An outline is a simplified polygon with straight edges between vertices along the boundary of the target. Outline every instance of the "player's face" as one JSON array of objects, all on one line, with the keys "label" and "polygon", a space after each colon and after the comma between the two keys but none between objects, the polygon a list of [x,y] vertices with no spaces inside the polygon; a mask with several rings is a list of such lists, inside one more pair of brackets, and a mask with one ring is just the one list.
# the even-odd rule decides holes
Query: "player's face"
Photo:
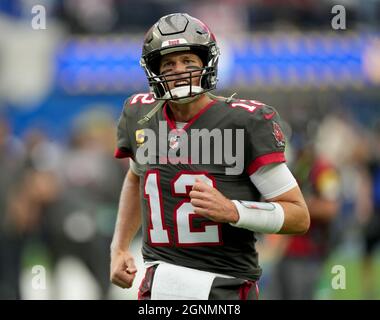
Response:
[{"label": "player's face", "polygon": [[[185,53],[178,52],[164,55],[160,62],[160,74],[165,75],[166,80],[172,80],[167,82],[167,89],[171,90],[176,87],[187,85],[188,86],[190,85],[190,72],[187,73],[186,71],[196,70],[203,67],[202,61],[196,54],[190,53]],[[193,77],[191,80],[191,85],[199,86],[200,77]],[[202,71],[193,71],[191,75],[200,75]]]}]

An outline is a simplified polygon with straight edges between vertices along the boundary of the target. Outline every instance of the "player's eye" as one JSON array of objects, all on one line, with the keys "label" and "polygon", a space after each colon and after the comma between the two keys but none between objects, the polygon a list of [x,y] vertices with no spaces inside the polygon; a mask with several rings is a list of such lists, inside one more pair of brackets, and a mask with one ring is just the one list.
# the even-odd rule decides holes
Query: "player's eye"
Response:
[{"label": "player's eye", "polygon": [[184,62],[186,64],[195,64],[195,61],[190,59],[185,59]]},{"label": "player's eye", "polygon": [[174,65],[174,62],[170,61],[163,63],[162,68],[166,68],[171,67]]},{"label": "player's eye", "polygon": [[164,75],[169,73],[173,71],[173,63],[171,62],[167,62],[162,65],[161,70],[162,70],[161,73],[164,74]]}]

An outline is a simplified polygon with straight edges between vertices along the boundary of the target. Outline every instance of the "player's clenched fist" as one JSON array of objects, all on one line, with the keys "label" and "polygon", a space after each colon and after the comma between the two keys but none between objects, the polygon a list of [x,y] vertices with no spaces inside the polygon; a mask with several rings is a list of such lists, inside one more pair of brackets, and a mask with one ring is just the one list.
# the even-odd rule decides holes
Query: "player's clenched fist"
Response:
[{"label": "player's clenched fist", "polygon": [[112,283],[122,288],[129,288],[132,286],[137,270],[135,265],[133,256],[131,255],[129,251],[116,251],[111,253],[111,262],[110,279]]},{"label": "player's clenched fist", "polygon": [[207,184],[200,179],[196,179],[196,181],[190,193],[191,203],[194,208],[194,213],[199,214],[211,220],[218,222],[233,223],[238,221],[239,215],[235,206],[232,201],[227,198],[220,192],[215,188]]}]

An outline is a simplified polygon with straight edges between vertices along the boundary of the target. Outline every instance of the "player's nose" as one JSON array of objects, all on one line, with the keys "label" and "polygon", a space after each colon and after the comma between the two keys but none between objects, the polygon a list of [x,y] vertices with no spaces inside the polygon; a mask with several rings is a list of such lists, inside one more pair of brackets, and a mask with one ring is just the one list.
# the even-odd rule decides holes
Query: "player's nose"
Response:
[{"label": "player's nose", "polygon": [[174,71],[173,69],[175,75],[180,78],[180,77],[184,75],[179,74],[187,71],[186,69],[186,65],[180,62],[177,62],[174,67]]}]

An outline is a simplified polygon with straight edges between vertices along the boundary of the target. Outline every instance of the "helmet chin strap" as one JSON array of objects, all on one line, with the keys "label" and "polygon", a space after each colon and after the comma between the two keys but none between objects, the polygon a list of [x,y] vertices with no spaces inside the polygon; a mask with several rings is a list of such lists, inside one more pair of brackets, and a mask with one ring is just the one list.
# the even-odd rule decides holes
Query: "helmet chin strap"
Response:
[{"label": "helmet chin strap", "polygon": [[143,125],[148,122],[152,118],[155,113],[159,111],[164,104],[165,100],[169,100],[173,97],[178,99],[174,100],[170,100],[177,104],[182,104],[189,103],[196,100],[200,97],[200,93],[204,92],[204,88],[197,86],[192,86],[192,92],[197,94],[189,97],[190,91],[190,86],[184,86],[172,89],[171,92],[172,95],[170,95],[170,92],[166,92],[163,98],[157,104],[151,111],[138,121],[138,125]]},{"label": "helmet chin strap", "polygon": [[[189,96],[190,94],[190,86],[182,86],[170,90],[170,91],[166,92],[164,96],[162,97],[165,99],[170,100],[178,104],[184,104],[189,103],[199,98],[199,93],[201,93],[204,91],[202,87],[196,86],[192,86],[191,88],[191,92],[197,94],[194,96]],[[172,97],[177,99],[171,100]]]}]

